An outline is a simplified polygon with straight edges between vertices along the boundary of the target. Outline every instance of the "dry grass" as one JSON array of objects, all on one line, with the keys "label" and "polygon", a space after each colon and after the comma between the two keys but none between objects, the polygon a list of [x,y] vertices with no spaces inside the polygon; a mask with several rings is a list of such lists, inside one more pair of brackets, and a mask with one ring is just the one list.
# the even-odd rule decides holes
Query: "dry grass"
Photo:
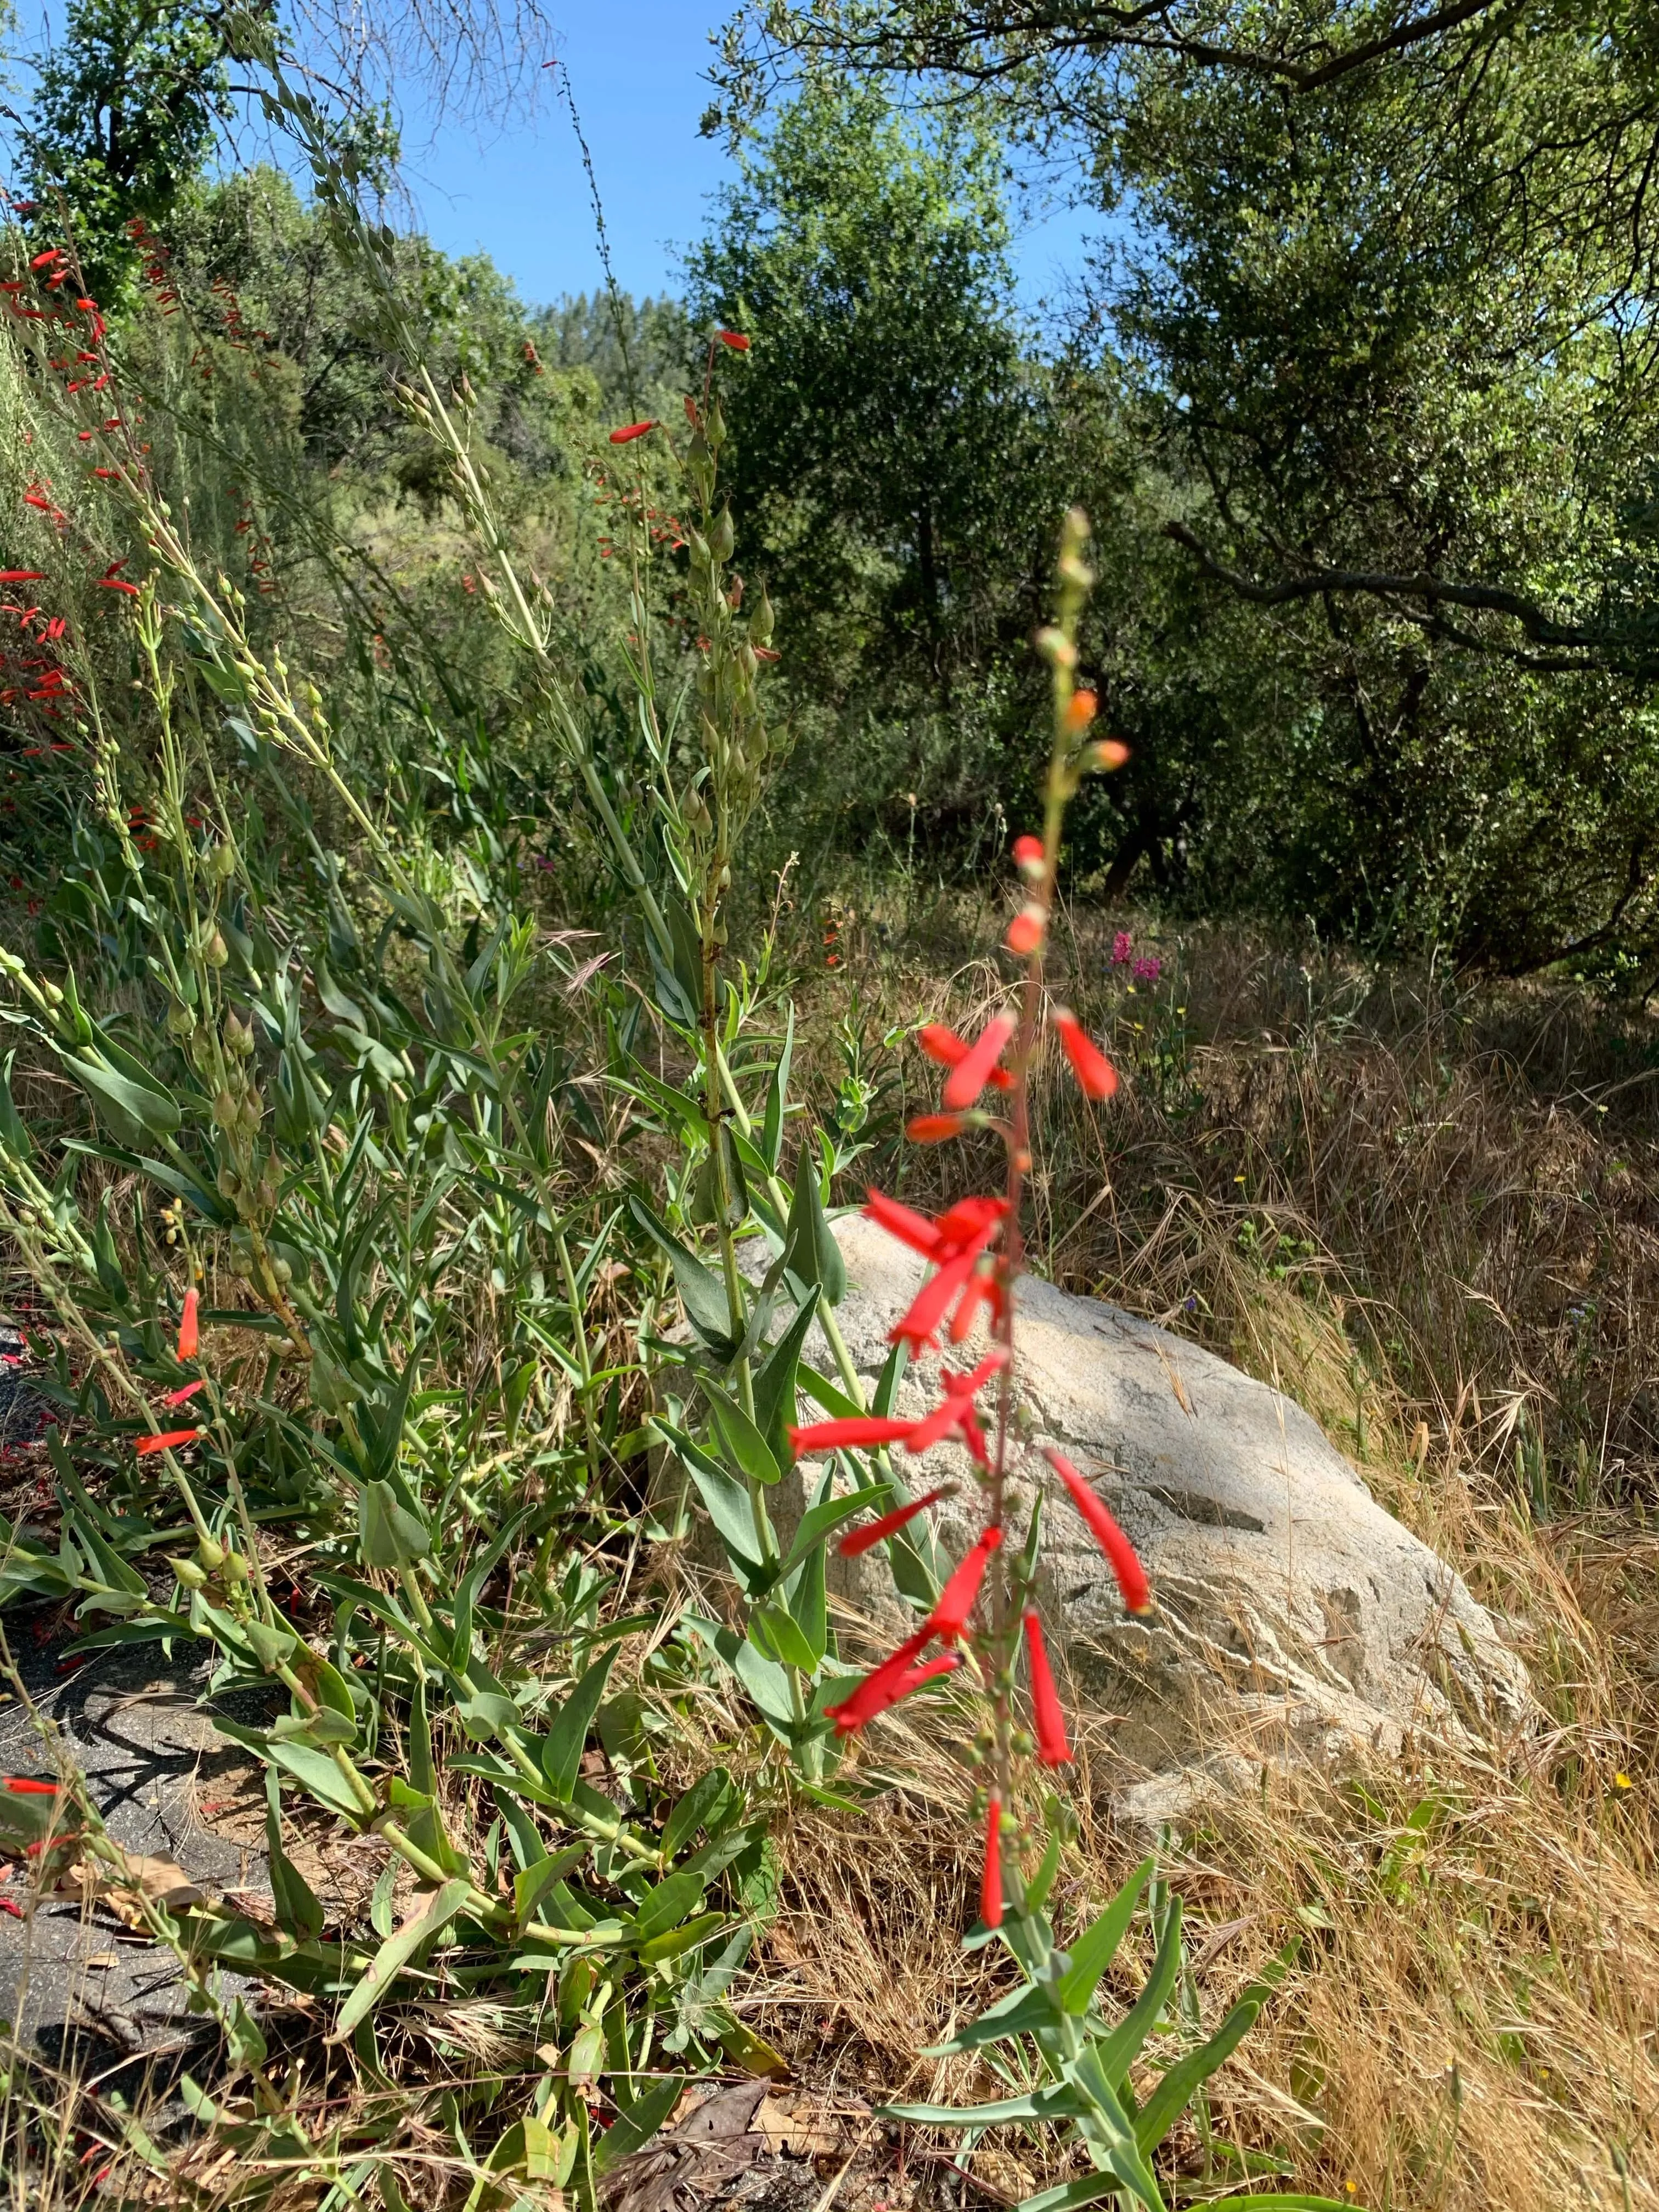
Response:
[{"label": "dry grass", "polygon": [[[1132,1079],[1104,1121],[1085,1118],[1058,1081],[1044,1090],[1037,1184],[1052,1273],[1197,1334],[1303,1400],[1395,1511],[1462,1570],[1524,1650],[1547,1721],[1533,1740],[1376,1767],[1361,1785],[1269,1768],[1170,1838],[1168,1868],[1192,1911],[1204,2016],[1212,2021],[1284,1943],[1299,1940],[1297,1963],[1218,2085],[1216,2124],[1239,2143],[1285,2156],[1300,2185],[1374,2206],[1453,2211],[1659,2203],[1659,1836],[1655,1825],[1659,1540],[1649,1517],[1659,1453],[1649,1393],[1659,1371],[1659,1147],[1645,1127],[1659,1031],[1542,990],[1475,990],[1383,978],[1208,931],[1164,945],[1160,985],[1130,1000],[1111,985],[1098,931],[1074,939],[1072,996],[1116,1042]],[[987,1968],[955,1948],[974,1877],[958,1774],[945,1746],[910,1743],[921,1781],[867,1825],[803,1813],[782,1832],[786,1909],[769,1935],[763,2027],[817,2074],[870,2090],[969,2087],[914,2054],[988,1996]],[[951,938],[868,955],[860,981],[879,1022],[973,1008],[991,981],[982,965],[947,969]],[[1114,1827],[1111,1729],[1097,1723],[1079,1781],[1084,1826],[1067,1869],[1071,1911],[1102,1902],[1145,1845]],[[950,1152],[904,1157],[912,1192],[941,1195],[969,1187],[976,1163]],[[986,2178],[1023,2188],[1045,2170],[1037,2148],[1014,2146],[1017,2166]]]}]

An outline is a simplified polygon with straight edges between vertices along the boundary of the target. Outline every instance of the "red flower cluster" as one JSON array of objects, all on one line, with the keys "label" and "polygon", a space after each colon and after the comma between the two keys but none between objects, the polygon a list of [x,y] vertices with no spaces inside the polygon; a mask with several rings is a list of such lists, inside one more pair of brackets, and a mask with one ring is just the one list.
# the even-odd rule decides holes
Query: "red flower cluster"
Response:
[{"label": "red flower cluster", "polygon": [[[1002,1054],[1016,1032],[1013,1015],[1004,1012],[993,1017],[971,1045],[944,1024],[929,1024],[916,1034],[921,1050],[950,1069],[941,1095],[945,1112],[913,1117],[906,1132],[916,1142],[938,1142],[957,1136],[969,1125],[966,1118],[988,1085],[1005,1091],[1012,1086],[1013,1075],[1000,1065]],[[1067,1007],[1053,1006],[1050,1018],[1069,1064],[1085,1095],[1094,1100],[1109,1099],[1119,1084],[1115,1069]],[[1035,839],[1021,839],[1014,848],[1019,859],[1021,846],[1033,848],[1040,861],[1042,848]],[[1034,951],[1035,943],[1019,949]]]},{"label": "red flower cluster", "polygon": [[981,1269],[980,1259],[999,1236],[1009,1207],[1005,1198],[970,1197],[932,1219],[872,1189],[868,1192],[866,1214],[905,1244],[935,1263],[938,1269],[890,1334],[890,1341],[906,1340],[913,1352],[936,1344],[938,1329],[953,1300],[957,1303],[948,1327],[949,1341],[959,1344],[968,1334],[979,1304],[989,1304],[994,1318],[1000,1318],[1003,1309],[1002,1290],[993,1267]]}]

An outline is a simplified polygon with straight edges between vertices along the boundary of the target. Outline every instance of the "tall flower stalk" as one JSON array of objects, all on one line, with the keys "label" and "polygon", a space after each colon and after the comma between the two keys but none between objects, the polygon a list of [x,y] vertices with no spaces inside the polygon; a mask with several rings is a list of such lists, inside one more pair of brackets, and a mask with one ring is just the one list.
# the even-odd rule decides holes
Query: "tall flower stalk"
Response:
[{"label": "tall flower stalk", "polygon": [[[866,1211],[890,1234],[932,1261],[935,1269],[890,1335],[913,1350],[964,1341],[984,1305],[990,1314],[991,1351],[966,1375],[943,1370],[941,1403],[920,1419],[839,1419],[794,1429],[797,1452],[902,1445],[913,1455],[949,1437],[963,1444],[973,1462],[983,1504],[981,1531],[921,1626],[829,1712],[841,1735],[852,1735],[930,1680],[965,1665],[986,1701],[973,1759],[984,1780],[975,1807],[984,1825],[981,1919],[1000,1926],[1006,1895],[1023,1902],[1018,1854],[1003,1848],[1029,1751],[1048,1767],[1067,1764],[1072,1757],[1034,1597],[1038,1516],[1035,1505],[1023,1546],[1010,1524],[1016,1508],[1015,1474],[1026,1449],[1018,1419],[1017,1286],[1024,1256],[1021,1213],[1032,1159],[1031,1078],[1045,1030],[1051,1030],[1085,1095],[1104,1102],[1116,1091],[1115,1071],[1067,1008],[1051,1001],[1044,970],[1066,810],[1086,773],[1121,767],[1127,749],[1091,735],[1097,700],[1076,683],[1078,623],[1094,580],[1085,561],[1088,520],[1074,508],[1065,520],[1058,563],[1055,618],[1036,641],[1050,671],[1053,728],[1041,836],[1023,835],[1013,848],[1024,896],[1003,941],[1020,970],[1008,1005],[995,1011],[971,1042],[938,1023],[920,1032],[921,1049],[946,1068],[939,1110],[916,1116],[908,1133],[918,1142],[945,1142],[975,1130],[993,1129],[1003,1140],[1006,1167],[1002,1194],[971,1197],[931,1218],[873,1191]],[[1151,1592],[1127,1538],[1079,1473],[1052,1451],[1048,1459],[1111,1565],[1127,1609],[1146,1612]],[[885,1539],[944,1493],[939,1492],[842,1540],[842,1553],[854,1556]],[[1021,1648],[1026,1655],[1032,1729],[1020,1719],[1018,1686]],[[994,1383],[996,1407],[988,1431],[976,1400]],[[992,1092],[999,1111],[981,1103]]]}]

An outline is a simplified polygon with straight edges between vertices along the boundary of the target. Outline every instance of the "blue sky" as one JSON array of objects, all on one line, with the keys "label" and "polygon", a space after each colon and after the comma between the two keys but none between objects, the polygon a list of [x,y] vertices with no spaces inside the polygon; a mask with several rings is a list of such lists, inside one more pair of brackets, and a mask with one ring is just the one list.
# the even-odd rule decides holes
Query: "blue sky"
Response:
[{"label": "blue sky", "polygon": [[[697,236],[729,165],[719,144],[698,137],[698,122],[710,94],[703,76],[712,57],[708,34],[726,19],[722,0],[545,0],[593,158],[618,283],[637,296],[677,288],[676,250]],[[546,79],[540,100],[491,131],[449,122],[433,138],[416,112],[405,116],[404,149],[418,219],[439,246],[453,253],[487,251],[532,306],[596,288],[601,275],[587,187],[568,114]],[[1015,252],[1021,303],[1033,313],[1042,297],[1056,297],[1081,264],[1090,222],[1041,192],[1028,194]],[[31,49],[62,21],[62,0],[21,0],[18,43]]]},{"label": "blue sky", "polygon": [[[719,145],[698,137],[698,122],[708,99],[709,33],[726,19],[717,0],[549,0],[563,60],[592,155],[619,283],[637,295],[676,288],[675,250],[696,236],[729,165]],[[435,241],[450,252],[488,251],[532,303],[594,289],[600,276],[587,189],[568,115],[549,91],[536,114],[520,118],[491,142],[471,129],[448,128],[423,152],[409,132],[411,178],[423,222]],[[1087,221],[1049,202],[1046,220],[1027,222],[1016,247],[1021,301],[1031,309],[1081,265]]]}]

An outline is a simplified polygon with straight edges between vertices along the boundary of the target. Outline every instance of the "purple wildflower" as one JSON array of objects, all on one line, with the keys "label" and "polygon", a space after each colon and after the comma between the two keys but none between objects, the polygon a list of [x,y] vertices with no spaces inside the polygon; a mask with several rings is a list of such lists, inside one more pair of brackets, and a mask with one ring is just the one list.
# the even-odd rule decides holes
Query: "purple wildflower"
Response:
[{"label": "purple wildflower", "polygon": [[1115,967],[1120,967],[1127,963],[1132,957],[1133,943],[1131,934],[1126,931],[1119,931],[1115,937],[1110,963]]},{"label": "purple wildflower", "polygon": [[1158,980],[1161,972],[1161,959],[1157,956],[1146,956],[1135,960],[1133,970],[1133,978],[1138,981],[1152,983]]}]

